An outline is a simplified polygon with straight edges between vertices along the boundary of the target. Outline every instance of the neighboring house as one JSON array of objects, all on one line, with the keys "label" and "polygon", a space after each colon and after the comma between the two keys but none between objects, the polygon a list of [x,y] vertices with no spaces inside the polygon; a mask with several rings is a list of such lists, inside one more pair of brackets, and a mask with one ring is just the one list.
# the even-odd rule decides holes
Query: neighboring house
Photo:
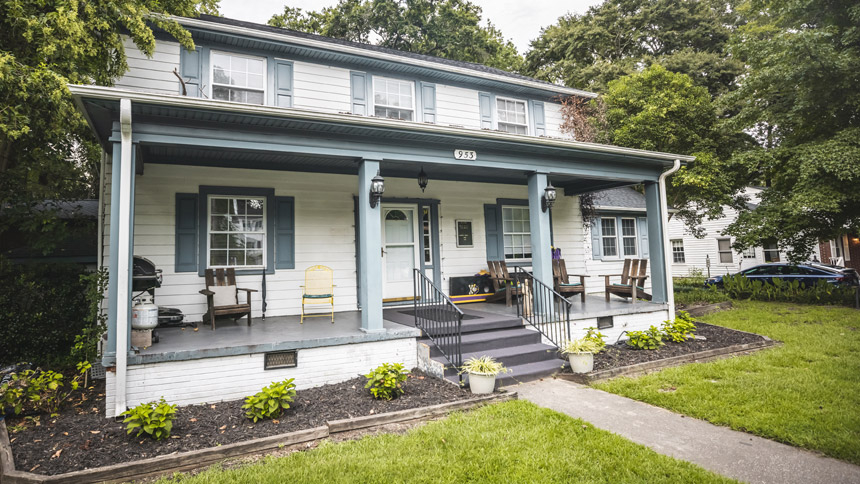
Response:
[{"label": "neighboring house", "polygon": [[821,256],[820,260],[824,263],[838,266],[847,267],[860,271],[860,234],[844,234],[840,237],[832,240],[820,243],[818,247]]},{"label": "neighboring house", "polygon": [[[537,281],[552,284],[551,243],[563,248],[571,272],[584,271],[587,248],[577,195],[597,189],[643,184],[645,210],[635,212],[637,227],[647,224],[648,239],[636,237],[637,248],[649,255],[653,303],[575,303],[571,333],[596,324],[609,324],[608,335],[660,323],[671,314],[666,303],[672,287],[664,259],[659,176],[689,157],[580,142],[562,136],[559,97],[595,95],[479,65],[397,51],[205,15],[198,19],[177,19],[192,35],[197,49],[191,53],[159,31],[154,56],[148,59],[127,42],[130,71],[112,87],[69,86],[74,98],[105,150],[103,254],[110,271],[108,298],[108,338],[103,358],[107,373],[107,416],[160,396],[181,404],[240,398],[279,378],[294,377],[299,388],[345,380],[384,362],[433,365],[408,312],[412,304],[431,300],[415,290],[414,279],[428,278],[434,294],[447,292],[451,279],[485,270],[489,259],[530,267]],[[206,269],[236,268],[239,286],[261,290],[253,294],[253,317],[261,316],[265,272],[266,320],[192,331],[161,331],[161,342],[148,348],[130,348],[130,256],[147,257],[163,271],[163,284],[156,291],[156,304],[180,308],[189,320],[200,320],[207,307],[203,278]],[[335,324],[319,319],[298,323],[305,269],[320,263],[334,269]],[[545,338],[523,326],[521,320],[502,304],[494,306],[515,319],[512,333],[527,331],[534,362],[515,367],[514,378],[535,377],[559,369]],[[428,342],[432,362],[452,356],[440,356],[441,342]],[[461,307],[478,321],[490,313]],[[543,210],[554,194],[558,195],[552,210]],[[408,309],[383,309],[406,302]],[[463,333],[476,320],[463,321]],[[373,196],[384,186],[381,201]]]},{"label": "neighboring house", "polygon": [[0,237],[0,253],[14,263],[46,263],[57,262],[81,264],[90,269],[98,268],[98,217],[99,201],[87,199],[71,201],[45,201],[35,207],[35,211],[52,210],[57,212],[57,216],[66,226],[69,235],[45,253],[33,247],[27,234],[14,228],[4,231]]}]

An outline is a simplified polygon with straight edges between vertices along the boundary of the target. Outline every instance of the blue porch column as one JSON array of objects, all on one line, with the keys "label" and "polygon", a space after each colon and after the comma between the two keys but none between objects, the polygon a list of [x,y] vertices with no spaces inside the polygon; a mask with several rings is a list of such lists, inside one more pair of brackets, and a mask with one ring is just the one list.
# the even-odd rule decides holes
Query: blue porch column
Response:
[{"label": "blue porch column", "polygon": [[359,245],[360,272],[359,276],[360,284],[359,300],[362,304],[361,317],[361,329],[366,332],[374,332],[383,331],[382,302],[381,209],[379,204],[373,209],[370,205],[370,188],[372,178],[377,175],[381,163],[377,160],[363,160],[359,168],[358,199]]},{"label": "blue porch column", "polygon": [[668,280],[666,272],[666,257],[664,241],[664,229],[662,220],[659,184],[655,182],[646,182],[645,187],[645,193],[648,231],[650,276],[652,285],[652,302],[668,303]]},{"label": "blue porch column", "polygon": [[553,283],[552,271],[551,240],[550,220],[549,211],[542,212],[542,199],[547,183],[547,175],[543,173],[533,173],[529,175],[528,182],[529,211],[530,221],[532,256],[532,265],[534,276],[543,283],[552,287]]}]

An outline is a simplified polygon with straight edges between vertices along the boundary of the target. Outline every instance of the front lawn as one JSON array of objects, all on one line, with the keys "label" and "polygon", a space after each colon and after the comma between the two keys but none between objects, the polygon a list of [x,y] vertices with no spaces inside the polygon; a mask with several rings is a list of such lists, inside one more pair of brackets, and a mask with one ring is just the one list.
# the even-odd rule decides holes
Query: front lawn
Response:
[{"label": "front lawn", "polygon": [[181,479],[182,483],[279,483],[286,482],[319,483],[375,482],[446,483],[482,482],[565,483],[665,483],[688,482],[702,483],[735,482],[704,470],[692,464],[658,454],[649,449],[570,417],[523,401],[513,401],[458,414],[413,430],[404,435],[381,435],[343,443],[327,443],[314,450],[294,453],[286,457],[269,457],[260,463],[229,470],[211,469],[195,476]]},{"label": "front lawn", "polygon": [[846,308],[743,301],[736,301],[732,310],[701,317],[703,322],[761,334],[784,343],[784,345],[748,356],[672,368],[638,378],[621,378],[594,385],[595,387],[669,409],[673,411],[804,448],[815,450],[860,465],[860,311]]}]

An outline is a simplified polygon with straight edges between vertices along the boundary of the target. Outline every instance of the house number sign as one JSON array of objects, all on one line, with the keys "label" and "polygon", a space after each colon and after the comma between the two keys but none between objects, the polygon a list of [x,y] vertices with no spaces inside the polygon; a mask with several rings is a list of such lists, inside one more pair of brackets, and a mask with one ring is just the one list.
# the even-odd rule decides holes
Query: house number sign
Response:
[{"label": "house number sign", "polygon": [[454,150],[454,155],[455,159],[462,160],[477,160],[477,155],[476,151],[464,150]]}]

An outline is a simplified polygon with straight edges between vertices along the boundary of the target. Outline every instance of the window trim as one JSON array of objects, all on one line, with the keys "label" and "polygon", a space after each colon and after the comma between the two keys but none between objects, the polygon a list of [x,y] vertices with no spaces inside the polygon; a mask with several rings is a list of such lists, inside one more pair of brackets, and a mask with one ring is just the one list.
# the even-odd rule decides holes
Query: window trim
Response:
[{"label": "window trim", "polygon": [[[672,258],[673,264],[686,264],[686,256],[684,243],[683,239],[673,239],[669,241],[672,254]],[[681,259],[680,261],[676,260],[679,254]],[[680,248],[680,251],[676,250],[676,249]],[[677,242],[680,245],[676,245]]]},{"label": "window trim", "polygon": [[[416,81],[402,78],[386,76],[371,76],[370,97],[371,108],[368,113],[376,118],[375,109],[378,105],[379,106],[391,109],[403,109],[405,108],[383,104],[377,104],[375,100],[375,88],[377,80],[392,80],[409,84],[411,89],[411,102],[412,119],[407,121],[416,122],[418,114],[416,94]],[[386,117],[380,119],[395,119]]]},{"label": "window trim", "polygon": [[529,238],[532,257],[514,258],[508,258],[503,247],[505,247],[504,238],[509,233],[504,230],[504,208],[526,210],[529,214],[529,223],[531,226],[530,211],[530,207],[527,205],[501,203],[499,206],[502,225],[501,225],[500,229],[502,240],[502,255],[506,263],[530,263],[533,259],[533,248],[531,244],[531,229],[527,232],[510,232],[511,235],[521,235],[528,234]]},{"label": "window trim", "polygon": [[[208,194],[205,199],[207,216],[207,223],[205,231],[206,243],[206,259],[204,263],[206,269],[230,268],[231,267],[237,270],[260,270],[264,268],[267,258],[269,249],[268,238],[268,225],[267,221],[269,214],[269,201],[267,197],[258,195],[236,195]],[[211,200],[216,199],[241,199],[239,198],[256,199],[262,199],[264,203],[263,212],[263,240],[262,255],[263,265],[244,265],[240,266],[224,265],[210,265],[210,258],[212,249],[211,244],[212,227],[211,226]],[[255,233],[253,232],[235,232],[236,233]],[[229,234],[234,232],[219,232]],[[246,253],[248,249],[243,249]]]},{"label": "window trim", "polygon": [[[734,264],[734,252],[731,247],[731,238],[717,238],[717,252],[719,264]],[[727,251],[720,249],[720,242],[725,241],[729,243]],[[730,261],[724,263],[722,255],[727,253],[731,259]]]},{"label": "window trim", "polygon": [[[496,130],[503,131],[499,126],[501,124],[508,124],[516,126],[521,126],[525,127],[525,131],[524,135],[530,135],[530,128],[529,105],[528,100],[496,95],[493,101],[493,112]],[[501,122],[499,119],[498,101],[500,100],[516,102],[520,102],[524,104],[525,123],[523,124],[507,122]],[[505,129],[504,131],[511,134],[521,134],[519,133],[511,133]]]},{"label": "window trim", "polygon": [[[602,259],[615,260],[619,260],[623,257],[620,256],[619,244],[618,217],[614,217],[600,216],[600,250]],[[615,239],[615,255],[606,255],[605,250],[604,239]],[[611,220],[614,231],[614,235],[608,236],[604,234],[604,220]]]},{"label": "window trim", "polygon": [[[232,51],[210,49],[209,52],[208,72],[209,78],[208,95],[210,100],[215,100],[213,94],[213,89],[216,84],[220,87],[233,87],[250,91],[262,92],[263,96],[263,103],[259,105],[265,106],[269,105],[268,98],[268,67],[269,57],[256,55],[232,52]],[[263,85],[262,90],[246,87],[225,85],[214,81],[214,63],[212,59],[215,54],[220,54],[250,59],[263,60],[263,70],[262,75]],[[223,102],[228,102],[240,104],[257,105],[257,104],[226,100],[217,100]]]},{"label": "window trim", "polygon": [[756,248],[754,247],[750,247],[741,252],[741,255],[742,259],[756,259],[757,257],[756,252]]},{"label": "window trim", "polygon": [[[638,225],[638,219],[635,217],[620,217],[621,224],[620,225],[619,237],[621,242],[619,254],[624,257],[638,257],[640,252],[639,244],[640,244]],[[624,238],[631,238],[631,236],[625,236],[623,232],[623,220],[633,220],[633,226],[634,234],[632,237],[634,240],[634,253],[629,255],[625,253]]]}]

